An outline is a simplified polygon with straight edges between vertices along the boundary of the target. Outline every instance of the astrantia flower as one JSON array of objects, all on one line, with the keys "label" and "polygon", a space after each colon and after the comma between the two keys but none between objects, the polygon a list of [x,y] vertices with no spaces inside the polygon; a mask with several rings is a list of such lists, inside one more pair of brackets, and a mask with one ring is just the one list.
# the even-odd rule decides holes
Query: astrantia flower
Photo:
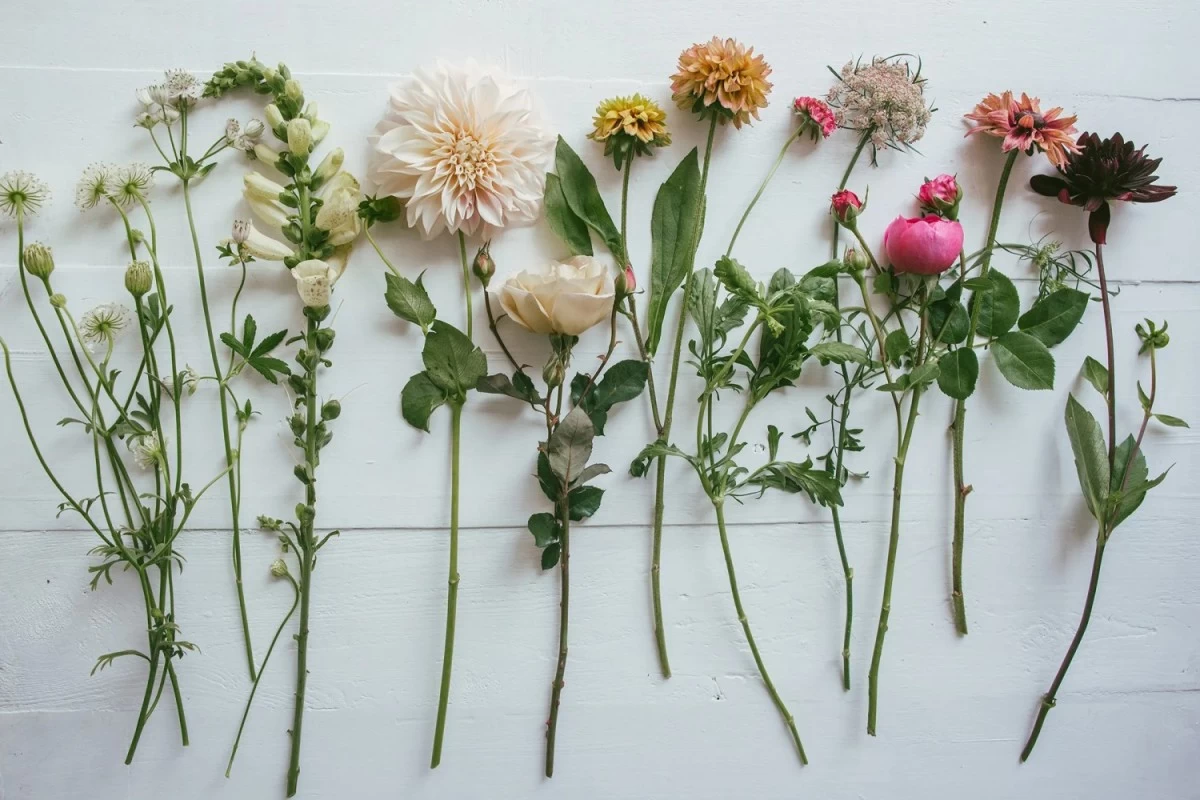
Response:
[{"label": "astrantia flower", "polygon": [[1076,116],[1063,116],[1063,109],[1059,106],[1042,113],[1039,98],[1031,98],[1023,92],[1018,101],[1010,90],[1001,95],[989,94],[964,118],[974,124],[966,134],[983,133],[1004,139],[1002,149],[1006,153],[1016,149],[1031,155],[1035,148],[1045,153],[1048,159],[1057,167],[1064,166],[1067,154],[1079,150],[1074,140]]},{"label": "astrantia flower", "polygon": [[814,142],[819,138],[828,138],[837,128],[836,116],[832,109],[824,102],[812,97],[803,96],[796,98],[793,102],[793,112],[801,118],[802,124],[811,135]]},{"label": "astrantia flower", "polygon": [[673,98],[680,108],[688,109],[704,117],[710,113],[717,114],[719,119],[731,121],[738,128],[754,119],[758,119],[758,111],[767,106],[767,96],[773,85],[765,79],[773,72],[762,56],[731,38],[722,40],[715,36],[709,42],[695,44],[679,55],[678,70],[672,77]]},{"label": "astrantia flower", "polygon": [[51,194],[49,187],[33,174],[21,171],[11,171],[0,176],[0,212],[14,217],[20,212],[25,215],[31,215],[37,213],[43,205],[49,201]]},{"label": "astrantia flower", "polygon": [[161,441],[156,433],[148,433],[131,438],[127,445],[136,465],[140,468],[150,470],[160,464],[165,457],[165,450]]},{"label": "astrantia flower", "polygon": [[605,143],[605,156],[612,156],[619,170],[632,155],[646,156],[652,154],[652,148],[667,146],[672,142],[666,124],[666,113],[658,104],[640,94],[625,97],[616,97],[605,100],[598,106],[593,121],[594,130],[587,136],[592,140]]},{"label": "astrantia flower", "polygon": [[1126,142],[1119,132],[1102,141],[1095,133],[1084,133],[1077,141],[1078,151],[1068,155],[1057,176],[1037,175],[1031,178],[1031,188],[1041,195],[1059,198],[1061,202],[1082,207],[1089,212],[1089,231],[1093,242],[1104,245],[1110,217],[1109,201],[1124,201],[1140,203],[1158,202],[1176,195],[1176,186],[1154,185],[1158,179],[1154,172],[1163,160],[1146,157],[1145,146],[1137,150],[1132,142]]},{"label": "astrantia flower", "polygon": [[108,193],[117,203],[126,206],[145,198],[154,181],[154,174],[149,166],[141,163],[134,163],[120,168],[113,171],[107,183]]},{"label": "astrantia flower", "polygon": [[76,187],[76,204],[82,212],[92,208],[112,194],[112,184],[115,171],[114,165],[102,163],[94,163],[85,169]]},{"label": "astrantia flower", "polygon": [[839,74],[839,81],[829,92],[826,99],[835,110],[839,126],[868,134],[874,151],[885,147],[899,149],[910,146],[923,137],[932,112],[926,104],[923,92],[924,79],[910,69],[908,62],[902,59],[886,59],[875,57],[867,66],[856,60],[845,64]]},{"label": "astrantia flower", "polygon": [[498,229],[533,222],[540,213],[546,169],[555,140],[545,131],[528,92],[511,84],[505,76],[469,62],[462,68],[439,62],[433,69],[417,71],[411,79],[392,87],[388,111],[369,138],[372,151],[371,179],[380,193],[405,201],[407,222],[429,239],[444,231],[491,237]]},{"label": "astrantia flower", "polygon": [[80,335],[85,343],[91,346],[111,345],[119,333],[129,324],[129,312],[125,307],[119,304],[111,303],[99,306],[89,311],[82,317],[79,327]]},{"label": "astrantia flower", "polygon": [[164,86],[169,103],[180,109],[193,105],[200,99],[203,89],[203,85],[194,75],[183,69],[172,69],[165,72]]}]

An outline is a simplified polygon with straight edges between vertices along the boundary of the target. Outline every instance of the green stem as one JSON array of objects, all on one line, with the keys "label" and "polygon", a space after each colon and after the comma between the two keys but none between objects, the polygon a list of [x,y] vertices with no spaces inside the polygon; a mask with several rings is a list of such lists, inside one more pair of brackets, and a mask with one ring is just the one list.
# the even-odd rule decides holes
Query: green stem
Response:
[{"label": "green stem", "polygon": [[[953,464],[955,488],[954,501],[954,520],[952,550],[952,599],[956,629],[960,635],[968,634],[962,576],[966,499],[972,488],[965,483],[963,471],[963,460],[965,432],[966,398],[956,400],[953,418]],[[981,256],[979,277],[985,279],[988,275],[993,248],[996,238],[1007,185],[1019,151],[1015,149],[1008,154],[1000,176],[993,205],[986,246]],[[975,303],[971,311],[965,347],[973,347],[979,322],[981,303]]]},{"label": "green stem", "polygon": [[556,736],[561,694],[565,684],[564,677],[568,654],[568,637],[569,603],[570,517],[568,497],[565,490],[559,502],[560,522],[560,556],[559,561],[561,580],[560,596],[559,647],[556,672],[552,685],[552,689],[549,720],[547,724],[545,774],[547,778],[553,777]]},{"label": "green stem", "polygon": [[745,223],[782,163],[793,143],[797,140],[804,130],[803,125],[791,136],[786,140],[773,164],[738,222],[725,254],[726,258],[731,255],[737,239]]},{"label": "green stem", "polygon": [[[685,281],[681,308],[676,330],[666,404],[659,438],[664,442],[668,442],[672,424],[675,399],[688,306],[694,281],[694,254],[699,245],[711,156],[718,119],[714,114],[709,128],[702,168],[699,193],[701,198],[695,222],[695,240],[692,245],[693,257],[692,269]],[[672,676],[667,653],[662,612],[661,589],[661,556],[665,503],[666,460],[660,456],[657,463],[653,528],[653,543],[651,572],[656,642],[663,678]]]},{"label": "green stem", "polygon": [[317,335],[319,324],[316,319],[309,317],[304,348],[312,359],[308,361],[305,400],[306,422],[305,455],[307,465],[306,502],[307,508],[299,529],[300,609],[299,630],[296,636],[297,646],[297,673],[289,765],[287,777],[287,797],[293,797],[297,790],[300,771],[301,740],[307,680],[307,655],[309,636],[309,620],[312,574],[315,563],[316,540],[314,534],[316,502],[316,472],[319,446],[317,437],[318,415],[317,390],[317,372],[320,362]]},{"label": "green stem", "polygon": [[[242,631],[243,642],[250,678],[253,682],[256,672],[243,580],[241,543],[240,538],[240,499],[234,466],[234,458],[229,427],[229,412],[226,394],[221,390],[220,394],[221,431],[226,465],[229,469],[227,476],[231,507],[232,543],[232,558]],[[214,335],[203,262],[190,196],[190,182],[185,180],[182,184],[186,211],[193,247],[207,340],[214,374],[219,379],[222,372]]]},{"label": "green stem", "polygon": [[[855,149],[839,184],[837,191],[841,191],[845,189],[859,158],[870,138],[870,129],[863,132]],[[833,232],[831,244],[831,258],[836,259],[838,254],[840,224],[834,219],[833,224]]]},{"label": "green stem", "polygon": [[722,500],[717,500],[713,502],[731,591],[738,619],[742,626],[746,639],[759,672],[771,698],[787,725],[802,764],[807,764],[807,758],[793,717],[772,683],[756,644],[741,600],[727,533]]},{"label": "green stem", "polygon": [[473,318],[470,263],[468,259],[465,235],[462,231],[458,231],[458,239],[463,277],[466,323],[466,332],[467,338],[473,340]]},{"label": "green stem", "polygon": [[435,768],[440,764],[450,690],[454,645],[458,589],[460,578],[458,571],[458,556],[461,416],[463,407],[461,403],[451,403],[451,502],[447,609],[440,689],[431,768]]}]

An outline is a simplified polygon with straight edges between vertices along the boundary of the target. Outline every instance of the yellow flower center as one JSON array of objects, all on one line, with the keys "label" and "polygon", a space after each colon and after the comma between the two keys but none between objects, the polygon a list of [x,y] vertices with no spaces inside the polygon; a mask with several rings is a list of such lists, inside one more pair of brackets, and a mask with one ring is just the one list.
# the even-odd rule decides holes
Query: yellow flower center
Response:
[{"label": "yellow flower center", "polygon": [[443,156],[460,186],[473,191],[477,184],[491,177],[495,171],[495,156],[470,131],[460,130],[455,133],[452,141],[444,150]]}]

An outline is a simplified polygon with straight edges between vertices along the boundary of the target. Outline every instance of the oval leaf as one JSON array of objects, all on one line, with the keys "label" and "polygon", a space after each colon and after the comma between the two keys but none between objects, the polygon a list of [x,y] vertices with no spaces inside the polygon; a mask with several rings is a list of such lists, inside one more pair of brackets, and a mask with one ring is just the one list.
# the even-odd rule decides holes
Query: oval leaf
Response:
[{"label": "oval leaf", "polygon": [[589,227],[597,232],[613,255],[620,258],[623,252],[621,237],[600,195],[595,179],[584,163],[560,135],[557,141],[555,153],[555,164],[563,196],[570,210]]},{"label": "oval leaf", "polygon": [[701,177],[697,151],[694,147],[683,159],[656,194],[651,221],[651,264],[650,293],[647,315],[647,349],[654,354],[661,338],[668,302],[673,293],[682,285],[692,271],[697,239],[697,221],[702,200],[699,186]]},{"label": "oval leaf", "polygon": [[1021,332],[1010,332],[999,337],[992,345],[992,350],[997,366],[1004,377],[1016,387],[1028,390],[1048,390],[1053,388],[1054,374],[1054,360],[1044,344],[1032,336]]},{"label": "oval leaf", "polygon": [[564,195],[560,178],[552,173],[547,173],[544,197],[545,216],[552,230],[567,247],[573,255],[593,255],[593,249],[590,234],[586,223],[570,208]]},{"label": "oval leaf", "polygon": [[1073,396],[1069,395],[1066,408],[1065,419],[1080,484],[1089,510],[1096,519],[1100,519],[1107,500],[1110,483],[1110,472],[1106,449],[1100,425],[1095,419]]},{"label": "oval leaf", "polygon": [[957,400],[965,400],[974,392],[979,372],[978,358],[974,350],[969,348],[960,348],[943,355],[939,360],[938,386],[945,395]]},{"label": "oval leaf", "polygon": [[1084,292],[1070,288],[1061,288],[1035,303],[1018,321],[1019,329],[1037,339],[1048,347],[1053,347],[1066,339],[1079,323],[1087,308],[1089,296]]},{"label": "oval leaf", "polygon": [[1019,314],[1019,295],[1013,283],[1002,273],[992,269],[988,275],[989,289],[973,292],[970,303],[973,314],[978,303],[978,315],[977,332],[986,337],[997,337],[1007,332],[1016,324]]}]

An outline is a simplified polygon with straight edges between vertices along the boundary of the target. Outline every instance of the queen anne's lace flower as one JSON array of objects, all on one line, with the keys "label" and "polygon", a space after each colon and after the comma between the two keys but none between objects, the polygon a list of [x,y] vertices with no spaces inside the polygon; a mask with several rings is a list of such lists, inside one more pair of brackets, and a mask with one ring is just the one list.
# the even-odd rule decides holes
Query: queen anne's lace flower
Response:
[{"label": "queen anne's lace flower", "polygon": [[836,111],[838,126],[868,134],[874,149],[889,147],[897,149],[908,147],[923,137],[932,113],[924,98],[924,79],[910,69],[908,62],[900,58],[886,59],[876,57],[868,65],[858,61],[847,62],[840,71],[839,81],[828,93],[826,100]]},{"label": "queen anne's lace flower", "polygon": [[373,154],[370,177],[381,193],[404,200],[408,224],[428,239],[444,231],[491,237],[498,229],[533,222],[540,214],[546,169],[555,141],[544,128],[528,92],[511,84],[504,75],[469,62],[461,68],[440,62],[430,70],[418,70],[412,78],[392,87],[388,111],[369,138]]}]

